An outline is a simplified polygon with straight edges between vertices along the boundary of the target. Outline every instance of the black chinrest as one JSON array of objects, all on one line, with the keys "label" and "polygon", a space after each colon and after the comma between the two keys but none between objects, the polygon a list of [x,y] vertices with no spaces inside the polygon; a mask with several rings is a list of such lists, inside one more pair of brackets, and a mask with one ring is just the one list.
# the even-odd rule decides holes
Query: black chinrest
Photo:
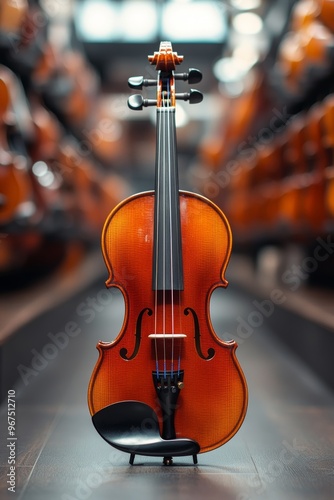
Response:
[{"label": "black chinrest", "polygon": [[92,416],[92,420],[95,427],[99,434],[110,444],[121,451],[140,455],[165,457],[195,455],[199,452],[200,448],[199,444],[195,441],[187,438],[163,439],[160,434],[157,415],[153,409],[148,405],[138,401],[122,401],[108,406],[100,410]]}]

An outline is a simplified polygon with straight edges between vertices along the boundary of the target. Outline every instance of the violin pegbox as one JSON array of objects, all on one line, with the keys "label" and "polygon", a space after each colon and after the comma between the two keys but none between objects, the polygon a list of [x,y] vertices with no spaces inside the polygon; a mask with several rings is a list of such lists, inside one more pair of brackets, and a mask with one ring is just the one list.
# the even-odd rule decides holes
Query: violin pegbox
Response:
[{"label": "violin pegbox", "polygon": [[158,52],[148,56],[150,64],[155,65],[158,75],[157,80],[153,79],[146,79],[142,76],[129,77],[128,84],[130,88],[142,90],[143,87],[153,86],[157,86],[157,94],[156,99],[144,99],[141,94],[135,94],[129,97],[128,102],[129,108],[133,110],[141,110],[145,107],[152,106],[161,107],[165,107],[167,102],[169,106],[175,106],[175,100],[179,99],[187,101],[191,104],[199,103],[203,100],[203,96],[200,91],[193,89],[185,93],[175,93],[175,80],[188,81],[189,84],[195,84],[200,82],[202,78],[202,74],[198,69],[190,68],[188,72],[180,73],[174,73],[176,66],[182,63],[184,57],[173,52],[171,43],[167,41],[162,41]]}]

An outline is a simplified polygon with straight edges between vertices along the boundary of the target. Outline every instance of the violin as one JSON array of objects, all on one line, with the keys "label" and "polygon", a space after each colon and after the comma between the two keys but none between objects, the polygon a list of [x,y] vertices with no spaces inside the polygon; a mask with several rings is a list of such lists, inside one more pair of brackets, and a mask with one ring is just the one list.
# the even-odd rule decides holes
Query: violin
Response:
[{"label": "violin", "polygon": [[60,188],[64,199],[66,208],[72,222],[82,228],[81,234],[82,238],[90,240],[96,238],[100,233],[109,210],[106,208],[112,206],[116,206],[121,199],[121,194],[127,192],[126,185],[115,175],[104,176],[101,172],[97,170],[96,165],[90,158],[80,155],[79,148],[76,141],[70,138],[60,141],[56,157],[59,170],[62,170],[62,184]]},{"label": "violin", "polygon": [[308,110],[305,137],[304,151],[308,161],[308,171],[304,176],[304,202],[303,207],[304,217],[308,224],[308,229],[318,234],[320,228],[324,228],[326,221],[326,204],[324,201],[326,197],[325,186],[325,174],[327,163],[326,153],[323,142],[323,132],[322,127],[324,119],[324,107],[322,103],[316,103]]},{"label": "violin", "polygon": [[213,330],[209,312],[211,295],[219,287],[226,287],[225,271],[230,257],[232,241],[231,230],[226,217],[216,205],[201,195],[179,190],[175,120],[176,100],[181,99],[194,104],[200,102],[204,96],[194,88],[184,94],[175,92],[175,83],[179,80],[198,83],[203,76],[196,68],[184,73],[176,73],[175,69],[184,58],[173,51],[170,42],[161,42],[159,51],[148,58],[157,71],[157,80],[135,77],[129,78],[129,87],[137,89],[154,85],[157,90],[155,99],[146,99],[140,94],[131,95],[127,103],[132,110],[139,110],[147,106],[156,106],[156,145],[155,190],[130,196],[116,206],[108,216],[102,232],[102,250],[109,276],[105,285],[120,290],[125,302],[125,315],[122,328],[114,342],[98,342],[99,357],[91,376],[88,391],[88,403],[94,426],[100,435],[111,445],[117,449],[130,454],[130,464],[134,463],[135,455],[163,457],[164,465],[172,465],[173,457],[190,456],[197,464],[197,454],[210,451],[226,443],[240,428],[246,413],[248,392],[245,378],[236,356],[236,341],[222,341]]},{"label": "violin", "polygon": [[[320,21],[316,19],[316,12],[308,2],[299,2],[296,9],[292,15],[292,24],[291,28],[284,36],[280,44],[278,54],[278,66],[282,75],[284,84],[289,93],[294,95],[304,91],[308,86],[310,82],[312,82],[329,71],[331,55],[334,40],[332,32]],[[303,11],[299,6],[303,6]]]},{"label": "violin", "polygon": [[7,35],[9,34],[19,36],[20,32],[22,29],[29,8],[27,0],[21,0],[17,2],[14,2],[10,0],[1,0],[0,17],[0,31]]},{"label": "violin", "polygon": [[29,207],[29,217],[33,212],[32,196],[32,190],[28,175],[27,161],[25,157],[12,151],[8,142],[8,131],[14,116],[12,109],[13,100],[17,95],[14,75],[9,69],[1,65],[0,68],[0,179],[1,183],[0,192],[0,224],[9,224],[16,218],[24,216],[27,212],[27,207]]},{"label": "violin", "polygon": [[323,103],[324,111],[323,121],[322,125],[323,137],[322,143],[326,154],[325,183],[325,201],[326,219],[331,220],[334,218],[334,141],[334,94],[329,94],[325,99]]}]

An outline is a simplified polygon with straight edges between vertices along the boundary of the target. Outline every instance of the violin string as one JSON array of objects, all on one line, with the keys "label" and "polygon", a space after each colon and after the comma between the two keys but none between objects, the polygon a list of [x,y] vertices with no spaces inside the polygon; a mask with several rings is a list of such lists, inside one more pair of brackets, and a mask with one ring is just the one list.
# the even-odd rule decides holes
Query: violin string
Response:
[{"label": "violin string", "polygon": [[164,378],[166,378],[166,332],[166,267],[166,152],[167,148],[166,139],[166,106],[167,106],[165,93],[162,90],[162,94],[163,118],[163,138],[164,136],[163,145],[163,247],[163,301],[162,305],[163,319],[163,332],[164,336],[163,341],[163,362]]},{"label": "violin string", "polygon": [[[178,308],[178,314],[179,332],[183,334],[182,323],[182,313],[181,315],[182,306],[181,302],[182,298],[182,293],[179,286],[178,295],[178,302],[177,300]],[[180,375],[182,350],[184,340],[182,339],[181,339],[178,345],[178,356],[177,373],[178,377]],[[182,226],[180,227],[181,237],[181,249],[182,247]],[[178,196],[177,203],[180,204],[180,196],[178,191]],[[180,214],[181,212],[181,205],[180,207]],[[175,115],[175,119],[176,121],[176,117]],[[181,219],[181,214],[180,217]]]},{"label": "violin string", "polygon": [[[183,334],[182,323],[182,317],[181,312],[182,308],[181,299],[181,290],[178,290],[178,310],[179,328],[179,332]],[[178,350],[178,356],[177,373],[178,377],[180,375],[181,363],[182,349],[183,343],[183,339],[181,339],[178,345],[179,345]],[[180,204],[180,197],[178,201]]]},{"label": "violin string", "polygon": [[[182,333],[182,327],[181,304],[181,292],[180,287],[178,287],[177,296],[178,313],[179,333]],[[171,301],[172,313],[172,333],[175,334],[175,310],[174,303],[175,299],[174,292],[174,285],[172,285],[172,297]],[[180,376],[181,362],[181,356],[182,352],[183,340],[181,340],[178,344],[177,371],[177,375]],[[171,120],[173,120],[172,125],[169,129],[173,135],[174,133],[176,122],[175,124],[176,116],[176,108],[174,104],[173,114],[171,114]],[[172,284],[173,282],[173,274],[174,270],[173,259],[173,243],[171,240],[171,262]],[[174,343],[174,335],[172,338],[172,374],[174,371],[174,352],[175,348]],[[175,137],[173,137],[173,143],[174,149],[172,158],[175,158],[176,150]],[[177,194],[177,198],[173,203],[180,203],[179,191]],[[176,182],[176,176],[173,180]],[[180,272],[179,268],[177,272]],[[174,215],[179,212],[174,213]],[[181,232],[181,227],[179,229]],[[175,167],[174,170],[175,173]],[[171,233],[172,236],[172,230]]]},{"label": "violin string", "polygon": [[[157,167],[156,172],[157,179],[156,177],[155,208],[155,232],[154,236],[155,250],[155,275],[154,298],[154,310],[154,323],[155,345],[155,355],[156,369],[157,377],[159,377],[159,364],[158,353],[157,330],[158,308],[158,259],[159,237],[159,224],[160,202],[160,198],[158,194],[158,187],[160,184],[160,169]],[[157,159],[158,163],[161,155],[160,147],[161,143],[161,130],[158,111],[157,110],[156,117],[157,126],[158,128]]]},{"label": "violin string", "polygon": [[[161,90],[161,106],[157,113],[158,137],[158,153],[157,158],[158,164],[156,186],[156,226],[155,243],[156,247],[155,264],[155,312],[154,325],[155,335],[159,334],[158,329],[160,323],[158,315],[162,313],[162,322],[163,344],[163,372],[165,378],[167,373],[167,357],[166,353],[167,333],[171,333],[171,374],[174,374],[174,357],[175,343],[174,339],[175,329],[174,264],[174,236],[173,229],[175,202],[172,198],[172,182],[177,180],[172,176],[176,166],[172,164],[175,151],[170,149],[175,147],[173,134],[175,125],[175,106],[172,106],[170,81],[168,79],[166,91]],[[159,308],[159,264],[162,258],[162,302]],[[156,370],[159,377],[159,357],[157,336],[155,336],[155,345]],[[179,342],[177,372],[180,373],[182,342]],[[178,304],[181,305],[181,291],[178,289]],[[182,322],[180,309],[179,318],[180,332],[182,332],[181,326]],[[167,318],[167,306],[172,311]],[[170,301],[167,305],[167,293],[170,294]],[[162,209],[162,221],[159,215]],[[166,207],[170,207],[167,214]],[[167,292],[167,285],[171,284]],[[162,251],[162,256],[157,254]],[[160,239],[162,237],[162,247]]]},{"label": "violin string", "polygon": [[[172,177],[171,172],[172,168],[171,163],[174,156],[171,151],[171,129],[173,108],[169,105],[168,116],[168,142],[169,146],[168,155],[169,195],[169,221],[170,243],[170,262],[171,298],[171,332],[172,336],[171,355],[171,371],[172,377],[174,370],[174,335],[175,331],[174,324],[174,281],[173,246],[173,231],[172,216],[173,218],[172,209]],[[170,81],[168,81],[168,91],[169,103],[171,103],[171,96]]]}]

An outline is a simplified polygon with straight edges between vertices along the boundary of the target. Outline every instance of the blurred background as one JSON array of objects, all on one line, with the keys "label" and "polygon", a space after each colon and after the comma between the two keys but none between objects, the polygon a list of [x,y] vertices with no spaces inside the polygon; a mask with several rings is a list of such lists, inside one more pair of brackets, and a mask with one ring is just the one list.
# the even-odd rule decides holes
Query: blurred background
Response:
[{"label": "blurred background", "polygon": [[[333,487],[334,213],[334,0],[0,0],[0,398],[0,425],[3,444],[0,448],[0,495],[7,495],[8,457],[7,415],[9,396],[17,397],[17,489],[20,499],[31,500],[87,497],[134,499],[140,490],[149,498],[184,498],[298,500],[333,499]],[[111,448],[95,433],[86,403],[88,383],[97,358],[96,342],[113,340],[120,331],[124,316],[124,301],[118,293],[104,289],[108,273],[101,254],[100,239],[106,217],[117,204],[132,194],[153,189],[156,145],[155,107],[132,112],[127,105],[128,96],[139,91],[128,88],[129,77],[157,78],[155,68],[149,64],[147,56],[158,50],[161,40],[172,41],[173,50],[185,57],[179,71],[197,68],[204,74],[201,82],[193,86],[205,95],[200,105],[177,100],[176,118],[180,187],[206,196],[224,210],[233,233],[232,257],[227,269],[228,289],[215,290],[211,303],[212,321],[218,336],[224,340],[234,338],[239,346],[237,353],[249,387],[249,410],[238,436],[221,448],[200,457],[199,467],[173,467],[173,476],[156,461],[146,456],[144,468],[128,467],[128,456]],[[188,92],[189,83],[177,80],[176,92]],[[154,86],[143,89],[144,98],[155,98]],[[187,456],[181,465],[190,465]]]},{"label": "blurred background", "polygon": [[[3,354],[17,330],[37,316],[106,274],[100,253],[100,236],[105,218],[116,204],[132,193],[154,188],[155,112],[153,107],[138,112],[127,109],[127,98],[133,91],[127,87],[128,77],[139,75],[153,79],[156,71],[148,64],[147,55],[157,51],[161,40],[170,40],[175,51],[185,56],[181,71],[194,67],[203,71],[203,80],[197,87],[204,95],[203,103],[193,106],[180,101],[177,107],[177,133],[181,187],[203,194],[222,208],[231,224],[234,240],[233,257],[228,272],[230,282],[264,298],[275,289],[284,290],[284,308],[312,324],[309,341],[296,341],[295,349],[309,359],[332,385],[332,372],[321,351],[315,362],[310,346],[319,345],[319,337],[314,341],[316,328],[326,329],[333,343],[334,223],[334,97],[333,91],[334,61],[334,2],[330,0],[76,0],[0,0],[0,262],[1,346]],[[282,320],[281,336],[293,344],[287,323]],[[10,378],[15,376],[2,360],[2,371]],[[145,89],[144,94],[154,98],[154,89]],[[188,85],[180,82],[180,90]]]}]

